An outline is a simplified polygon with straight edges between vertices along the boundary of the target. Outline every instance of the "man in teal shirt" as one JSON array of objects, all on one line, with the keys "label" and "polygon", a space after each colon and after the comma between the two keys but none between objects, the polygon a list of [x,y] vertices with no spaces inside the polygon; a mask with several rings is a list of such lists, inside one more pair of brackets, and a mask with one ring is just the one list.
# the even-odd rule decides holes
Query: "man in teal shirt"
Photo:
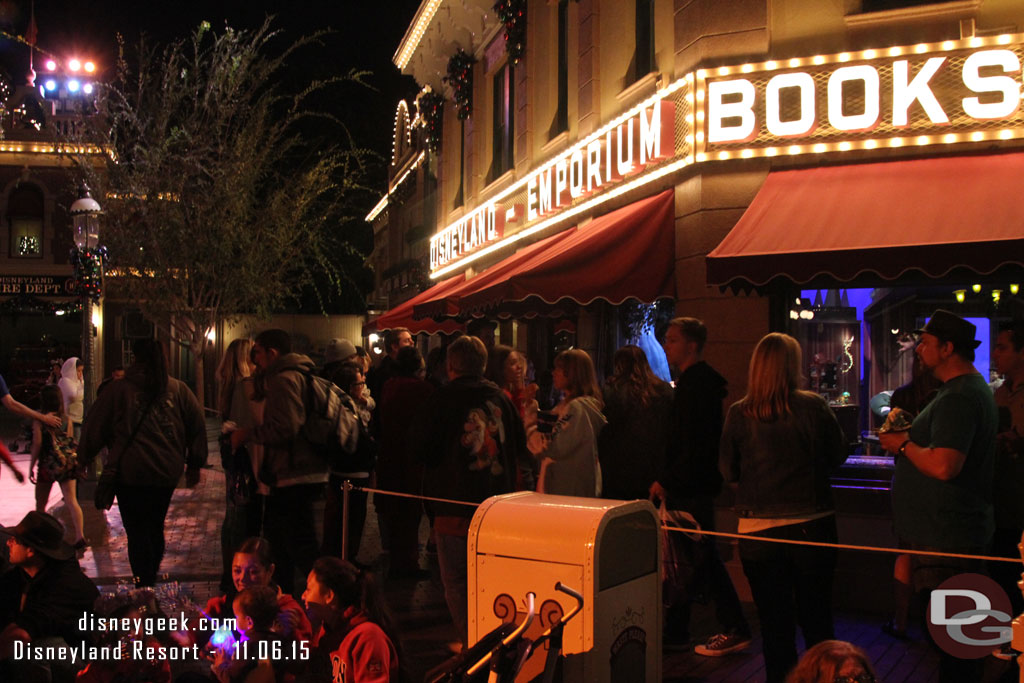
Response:
[{"label": "man in teal shirt", "polygon": [[[914,420],[910,431],[880,434],[881,445],[898,456],[892,491],[894,526],[903,544],[912,549],[982,555],[991,542],[994,526],[992,502],[997,411],[990,387],[973,365],[975,350],[981,343],[975,340],[976,326],[954,314],[940,309],[935,312],[923,329],[916,352],[922,363],[942,384],[933,400]],[[913,581],[914,589],[930,591],[955,574],[982,570],[979,562],[965,559],[914,555],[913,560]],[[939,681],[980,680],[972,668],[981,660],[961,660],[943,653]]]}]

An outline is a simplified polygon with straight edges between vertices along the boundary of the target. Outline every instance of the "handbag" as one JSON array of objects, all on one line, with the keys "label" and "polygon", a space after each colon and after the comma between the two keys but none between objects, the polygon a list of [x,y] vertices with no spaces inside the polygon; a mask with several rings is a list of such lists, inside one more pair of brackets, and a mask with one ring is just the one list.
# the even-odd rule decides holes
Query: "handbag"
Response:
[{"label": "handbag", "polygon": [[94,504],[97,510],[109,510],[112,506],[114,501],[119,471],[119,462],[121,457],[131,444],[154,402],[155,398],[149,402],[140,419],[133,429],[128,440],[120,450],[111,452],[98,481],[94,495]]},{"label": "handbag", "polygon": [[233,466],[227,473],[230,500],[237,506],[243,506],[248,504],[257,487],[256,480],[252,468],[247,448],[243,444],[234,453],[234,461]]},{"label": "handbag", "polygon": [[50,428],[49,431],[52,438],[51,443],[52,452],[47,455],[40,464],[46,468],[52,480],[59,481],[70,475],[74,475],[78,467],[77,451],[78,447],[77,441],[63,430]]},{"label": "handbag", "polygon": [[685,602],[702,601],[701,595],[705,588],[707,556],[707,542],[712,538],[701,534],[701,526],[689,512],[668,509],[664,500],[658,510],[661,523],[662,551],[662,571],[663,605],[671,606]]}]

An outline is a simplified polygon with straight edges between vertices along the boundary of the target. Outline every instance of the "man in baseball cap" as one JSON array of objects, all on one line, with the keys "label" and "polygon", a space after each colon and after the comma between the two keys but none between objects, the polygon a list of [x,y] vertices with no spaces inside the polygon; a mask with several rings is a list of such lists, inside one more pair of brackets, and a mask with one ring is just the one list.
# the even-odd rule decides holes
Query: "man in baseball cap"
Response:
[{"label": "man in baseball cap", "polygon": [[75,557],[75,551],[64,539],[64,529],[60,522],[49,514],[33,511],[27,514],[18,525],[0,528],[0,534],[6,535],[11,566],[0,577],[0,660],[12,657],[14,640],[27,642],[47,638],[61,638],[74,647],[82,638],[77,625],[82,616],[91,611],[99,593],[95,585],[82,571]]}]

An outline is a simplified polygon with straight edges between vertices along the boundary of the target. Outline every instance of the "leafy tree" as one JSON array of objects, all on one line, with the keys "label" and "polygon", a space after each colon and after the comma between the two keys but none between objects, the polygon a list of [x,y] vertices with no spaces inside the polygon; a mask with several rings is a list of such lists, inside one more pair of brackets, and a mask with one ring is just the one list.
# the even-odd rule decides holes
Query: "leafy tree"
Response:
[{"label": "leafy tree", "polygon": [[105,211],[102,236],[115,277],[108,281],[119,297],[134,302],[177,343],[191,350],[196,360],[196,392],[204,396],[203,351],[208,333],[219,323],[247,314],[263,317],[313,293],[322,310],[331,299],[362,300],[366,281],[362,256],[353,244],[366,207],[365,182],[372,153],[356,146],[343,123],[316,103],[329,101],[324,92],[345,84],[362,88],[361,73],[355,71],[327,80],[296,84],[289,60],[299,51],[322,46],[321,33],[287,43],[268,20],[259,29],[212,31],[205,22],[188,38],[157,48],[141,40],[129,61],[123,46],[115,80],[98,93],[98,115],[90,118],[89,141],[107,145],[112,153],[100,169],[94,159],[77,158],[77,169],[86,175]]}]

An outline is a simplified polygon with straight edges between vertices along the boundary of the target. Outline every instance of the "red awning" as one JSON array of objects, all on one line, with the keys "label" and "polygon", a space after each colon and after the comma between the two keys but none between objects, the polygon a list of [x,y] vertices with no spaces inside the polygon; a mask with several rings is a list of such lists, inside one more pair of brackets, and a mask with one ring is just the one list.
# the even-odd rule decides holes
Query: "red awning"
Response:
[{"label": "red awning", "polygon": [[461,283],[458,287],[452,288],[428,299],[423,299],[414,306],[413,313],[417,318],[426,317],[438,318],[459,315],[462,297],[499,280],[553,246],[566,239],[576,228],[571,228],[525,247],[474,277]]},{"label": "red awning", "polygon": [[511,304],[526,302],[528,306],[552,305],[567,299],[584,306],[600,298],[617,305],[630,298],[648,302],[674,295],[674,190],[668,190],[606,214],[563,234],[564,238],[517,262],[486,282],[475,279],[467,281],[466,286],[477,285],[462,294],[458,303],[459,313],[465,315],[481,314]]},{"label": "red awning", "polygon": [[412,317],[413,307],[419,302],[438,296],[443,296],[445,292],[450,291],[464,283],[466,275],[461,274],[442,281],[404,302],[389,310],[377,318],[366,323],[363,327],[363,334],[401,327],[407,327],[413,334],[423,332],[430,334],[438,333],[451,334],[460,331],[464,331],[464,325],[451,321],[437,322],[433,320],[417,320]]},{"label": "red awning", "polygon": [[716,249],[707,256],[707,280],[714,285],[762,285],[779,275],[801,284],[823,275],[847,282],[861,275],[875,275],[891,281],[914,269],[935,279],[961,267],[980,274],[988,274],[1005,265],[1024,265],[1024,194],[1018,189],[1024,175],[1024,153],[996,155],[960,156],[772,172],[741,219]]}]

